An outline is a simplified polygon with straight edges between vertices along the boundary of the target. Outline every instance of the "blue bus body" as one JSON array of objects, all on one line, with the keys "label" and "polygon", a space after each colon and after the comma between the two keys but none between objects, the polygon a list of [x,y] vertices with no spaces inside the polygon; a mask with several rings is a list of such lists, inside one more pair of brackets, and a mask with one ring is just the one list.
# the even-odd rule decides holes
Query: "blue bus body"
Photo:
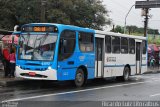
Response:
[{"label": "blue bus body", "polygon": [[[22,48],[24,47],[18,46],[17,50],[16,61],[16,76],[19,77],[29,79],[48,80],[60,80],[58,81],[65,80],[74,80],[75,78],[76,73],[77,69],[81,67],[82,68],[87,70],[87,79],[91,79],[94,78],[95,66],[95,51],[89,52],[81,52],[80,48],[79,47],[79,32],[82,32],[89,33],[93,34],[93,39],[95,31],[90,29],[82,28],[73,26],[58,24],[27,24],[23,26],[22,25],[22,29],[20,37],[20,39],[22,35],[28,35],[32,36],[42,34],[47,34],[51,35],[53,34],[57,34],[57,40],[56,40],[54,53],[53,60],[48,61],[42,60],[19,59],[20,47]],[[58,60],[59,52],[60,49],[59,48],[61,35],[63,31],[68,31],[66,30],[73,31],[74,31],[76,35],[75,36],[75,46],[74,51],[70,57],[61,61]],[[31,31],[23,31],[23,28],[28,27],[36,27],[34,26],[46,27],[53,26],[57,28],[58,30],[58,32],[54,32],[50,31],[46,32],[42,31],[37,32]],[[25,57],[27,56],[28,58],[27,54]],[[95,45],[93,48],[94,49]]]}]

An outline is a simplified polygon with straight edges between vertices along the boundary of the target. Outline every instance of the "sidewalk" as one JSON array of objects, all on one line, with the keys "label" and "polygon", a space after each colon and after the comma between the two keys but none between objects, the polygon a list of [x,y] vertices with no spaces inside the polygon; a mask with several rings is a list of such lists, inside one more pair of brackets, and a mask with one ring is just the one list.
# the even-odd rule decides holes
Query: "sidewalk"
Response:
[{"label": "sidewalk", "polygon": [[1,67],[0,70],[0,86],[13,86],[19,83],[21,83],[25,80],[18,78],[5,78],[4,75],[4,71]]},{"label": "sidewalk", "polygon": [[158,67],[152,68],[148,67],[146,72],[143,74],[155,73],[160,73],[160,67]]}]

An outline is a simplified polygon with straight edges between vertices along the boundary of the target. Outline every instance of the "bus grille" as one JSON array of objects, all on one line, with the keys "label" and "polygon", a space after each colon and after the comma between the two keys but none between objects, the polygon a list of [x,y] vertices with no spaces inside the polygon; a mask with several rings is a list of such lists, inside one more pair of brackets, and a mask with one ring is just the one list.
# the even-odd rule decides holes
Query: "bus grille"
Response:
[{"label": "bus grille", "polygon": [[46,68],[37,68],[33,69],[25,67],[20,67],[21,69],[26,70],[33,70],[40,71],[44,71],[48,69]]},{"label": "bus grille", "polygon": [[34,77],[43,78],[47,78],[48,76],[37,74],[36,74],[33,76],[32,76],[27,73],[22,73],[19,75],[27,77]]}]

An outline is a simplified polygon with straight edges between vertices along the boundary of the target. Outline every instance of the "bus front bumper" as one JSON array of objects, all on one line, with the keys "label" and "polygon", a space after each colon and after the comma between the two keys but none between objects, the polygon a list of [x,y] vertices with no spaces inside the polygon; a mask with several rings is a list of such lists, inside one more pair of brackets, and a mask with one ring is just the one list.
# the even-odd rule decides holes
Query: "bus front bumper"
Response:
[{"label": "bus front bumper", "polygon": [[53,69],[49,69],[44,71],[40,71],[28,70],[24,70],[22,69],[18,66],[16,66],[15,76],[18,77],[26,79],[42,80],[57,80],[57,71]]}]

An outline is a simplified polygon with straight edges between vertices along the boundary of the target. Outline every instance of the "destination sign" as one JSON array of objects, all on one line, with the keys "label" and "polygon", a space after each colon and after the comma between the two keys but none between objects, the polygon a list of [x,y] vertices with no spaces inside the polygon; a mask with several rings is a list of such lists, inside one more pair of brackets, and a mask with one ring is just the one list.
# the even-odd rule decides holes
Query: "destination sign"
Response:
[{"label": "destination sign", "polygon": [[58,28],[54,26],[24,26],[22,29],[23,32],[58,32]]},{"label": "destination sign", "polygon": [[39,27],[33,27],[33,31],[36,32],[46,32],[46,27],[41,27],[43,26]]}]

